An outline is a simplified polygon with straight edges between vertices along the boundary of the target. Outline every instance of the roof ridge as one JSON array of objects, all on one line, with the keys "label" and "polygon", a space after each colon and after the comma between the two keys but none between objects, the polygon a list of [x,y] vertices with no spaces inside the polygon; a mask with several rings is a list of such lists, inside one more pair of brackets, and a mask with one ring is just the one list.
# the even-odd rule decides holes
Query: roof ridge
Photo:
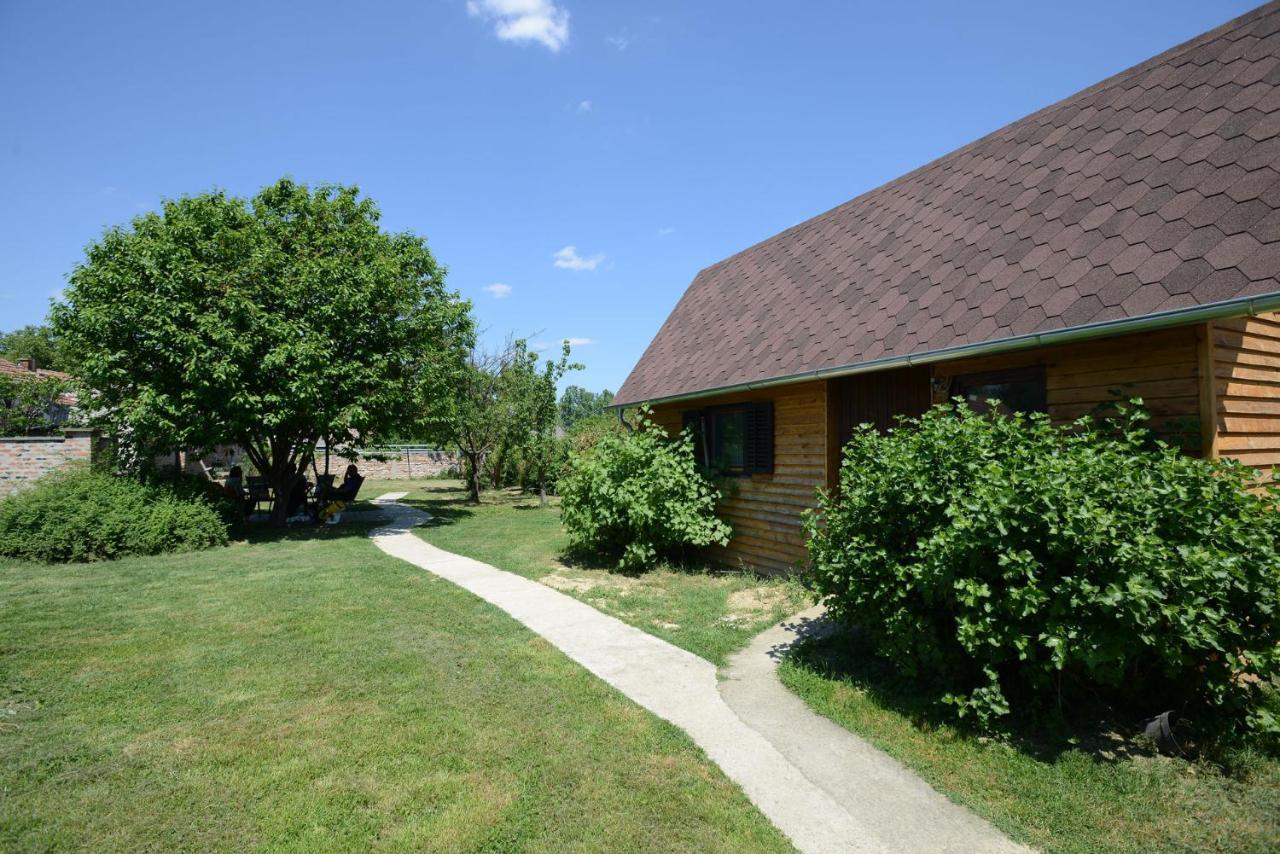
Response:
[{"label": "roof ridge", "polygon": [[699,270],[695,278],[765,244],[783,238],[796,230],[825,218],[873,194],[879,193],[906,182],[921,173],[960,156],[999,135],[1010,128],[1030,121],[1046,113],[1066,106],[1076,100],[1095,95],[1188,51],[1192,50],[1246,24],[1280,9],[1280,0],[1269,1],[1210,30],[1171,47],[1158,54],[1120,71],[1094,84],[1018,118],[887,181],[863,191],[856,196],[754,243]]}]

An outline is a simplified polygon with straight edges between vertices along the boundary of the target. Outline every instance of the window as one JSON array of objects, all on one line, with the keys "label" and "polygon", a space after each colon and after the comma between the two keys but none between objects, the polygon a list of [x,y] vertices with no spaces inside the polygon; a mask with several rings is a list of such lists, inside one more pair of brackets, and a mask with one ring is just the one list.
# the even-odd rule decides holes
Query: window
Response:
[{"label": "window", "polygon": [[991,408],[987,401],[993,399],[1000,401],[999,411],[1006,414],[1017,412],[1047,412],[1045,373],[1043,366],[1029,366],[1021,368],[961,375],[954,378],[952,395],[961,396],[974,411],[985,412]]},{"label": "window", "polygon": [[729,471],[743,471],[745,467],[745,458],[747,423],[747,411],[745,407],[711,411],[708,416],[710,423],[711,450],[710,461],[713,467]]},{"label": "window", "polygon": [[732,475],[749,475],[753,473],[771,473],[773,469],[773,407],[771,402],[755,402],[738,405],[717,407],[683,413],[684,426],[693,431],[697,461],[705,467]]}]

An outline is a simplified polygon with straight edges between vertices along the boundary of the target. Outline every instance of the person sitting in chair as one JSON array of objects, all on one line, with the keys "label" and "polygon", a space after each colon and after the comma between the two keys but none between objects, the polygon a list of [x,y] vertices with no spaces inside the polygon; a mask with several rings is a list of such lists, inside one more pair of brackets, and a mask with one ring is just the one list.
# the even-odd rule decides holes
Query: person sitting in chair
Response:
[{"label": "person sitting in chair", "polygon": [[237,506],[246,517],[253,509],[254,502],[247,493],[244,487],[243,469],[237,464],[230,469],[224,483],[220,488],[223,494]]},{"label": "person sitting in chair", "polygon": [[295,464],[289,463],[286,467],[286,518],[292,521],[305,521],[307,517],[304,511],[306,504],[309,484],[304,475],[299,472]]},{"label": "person sitting in chair", "polygon": [[342,484],[328,491],[321,502],[323,506],[317,521],[336,524],[346,506],[354,500],[364,479],[360,474],[356,465],[352,464],[347,466]]}]

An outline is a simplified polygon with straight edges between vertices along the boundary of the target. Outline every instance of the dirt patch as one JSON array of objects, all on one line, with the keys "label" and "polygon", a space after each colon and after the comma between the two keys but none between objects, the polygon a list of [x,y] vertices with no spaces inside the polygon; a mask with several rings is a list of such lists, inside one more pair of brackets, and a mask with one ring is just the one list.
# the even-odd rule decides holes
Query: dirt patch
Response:
[{"label": "dirt patch", "polygon": [[636,584],[635,579],[624,576],[602,573],[589,575],[571,575],[564,571],[557,571],[538,579],[541,583],[563,592],[582,593],[597,590],[621,591],[633,588]]},{"label": "dirt patch", "polygon": [[787,591],[778,587],[756,587],[738,591],[729,595],[727,601],[728,612],[723,619],[727,621],[735,621],[754,617],[770,613],[786,602],[788,598]]},{"label": "dirt patch", "polygon": [[541,583],[558,590],[565,592],[587,592],[600,585],[593,579],[575,578],[555,573],[538,578]]}]

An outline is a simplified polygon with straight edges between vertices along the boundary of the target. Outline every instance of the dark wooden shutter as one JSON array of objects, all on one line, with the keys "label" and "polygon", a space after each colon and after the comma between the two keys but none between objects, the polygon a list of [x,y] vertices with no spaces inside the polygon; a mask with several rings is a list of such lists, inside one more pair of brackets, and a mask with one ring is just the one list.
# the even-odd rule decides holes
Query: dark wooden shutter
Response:
[{"label": "dark wooden shutter", "polygon": [[772,473],[774,469],[774,415],[772,402],[750,403],[747,408],[744,462],[746,471],[750,473]]},{"label": "dark wooden shutter", "polygon": [[699,410],[687,410],[682,412],[682,430],[689,430],[693,437],[695,458],[699,465],[707,465],[705,434],[703,419],[703,412]]}]

